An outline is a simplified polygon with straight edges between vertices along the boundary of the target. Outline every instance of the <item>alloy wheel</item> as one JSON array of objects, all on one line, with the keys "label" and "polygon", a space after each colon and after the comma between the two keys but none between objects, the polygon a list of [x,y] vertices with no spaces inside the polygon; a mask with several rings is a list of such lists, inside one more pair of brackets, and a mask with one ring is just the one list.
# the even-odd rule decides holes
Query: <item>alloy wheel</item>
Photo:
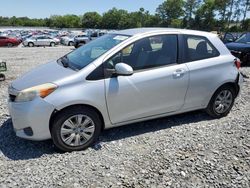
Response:
[{"label": "alloy wheel", "polygon": [[229,109],[230,109],[231,106],[233,102],[233,95],[230,90],[222,90],[217,96],[214,103],[214,109],[216,113],[220,114],[224,113]]},{"label": "alloy wheel", "polygon": [[83,145],[89,141],[93,136],[95,131],[95,125],[93,121],[89,116],[83,115],[76,115],[69,118],[65,121],[61,127],[60,133],[62,141],[67,145],[70,146],[74,146],[74,147]]}]

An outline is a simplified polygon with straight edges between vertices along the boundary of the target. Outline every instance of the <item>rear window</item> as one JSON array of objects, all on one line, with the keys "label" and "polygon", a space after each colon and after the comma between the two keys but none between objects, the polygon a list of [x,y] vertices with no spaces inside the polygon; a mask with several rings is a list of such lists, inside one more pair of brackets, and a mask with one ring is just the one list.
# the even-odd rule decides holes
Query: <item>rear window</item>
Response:
[{"label": "rear window", "polygon": [[185,35],[184,38],[184,43],[186,44],[185,55],[186,62],[194,61],[199,60],[207,59],[219,56],[220,55],[218,51],[206,37],[199,36],[195,36]]}]

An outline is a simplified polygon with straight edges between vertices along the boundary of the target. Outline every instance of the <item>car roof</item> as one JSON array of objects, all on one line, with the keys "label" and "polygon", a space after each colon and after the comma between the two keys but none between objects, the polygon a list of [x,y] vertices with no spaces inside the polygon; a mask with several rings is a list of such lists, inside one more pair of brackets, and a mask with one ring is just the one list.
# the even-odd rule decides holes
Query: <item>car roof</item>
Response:
[{"label": "car roof", "polygon": [[141,28],[129,29],[117,31],[111,32],[113,33],[123,35],[127,35],[131,36],[143,34],[147,34],[157,32],[174,32],[184,34],[189,34],[205,36],[216,36],[216,34],[211,33],[202,31],[192,30],[185,29],[169,28],[160,28],[154,27],[156,28]]}]

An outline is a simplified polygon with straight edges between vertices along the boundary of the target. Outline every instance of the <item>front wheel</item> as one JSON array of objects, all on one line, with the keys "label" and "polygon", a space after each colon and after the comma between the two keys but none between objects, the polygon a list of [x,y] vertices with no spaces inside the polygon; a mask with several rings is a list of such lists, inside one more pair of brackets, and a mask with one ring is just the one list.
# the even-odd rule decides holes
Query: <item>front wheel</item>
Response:
[{"label": "front wheel", "polygon": [[68,46],[73,46],[74,44],[74,42],[70,41],[68,44]]},{"label": "front wheel", "polygon": [[11,43],[8,43],[7,46],[8,47],[12,47],[15,46]]},{"label": "front wheel", "polygon": [[0,81],[5,81],[5,75],[0,73]]},{"label": "front wheel", "polygon": [[50,45],[51,47],[55,47],[55,43],[53,42],[51,42]]},{"label": "front wheel", "polygon": [[61,150],[65,152],[77,151],[86,149],[90,146],[96,141],[100,134],[101,130],[101,121],[99,115],[93,110],[88,108],[80,107],[73,107],[73,108],[65,110],[56,115],[54,122],[51,129],[51,133],[53,141],[56,147]]},{"label": "front wheel", "polygon": [[211,116],[215,118],[219,118],[227,116],[230,111],[232,108],[235,100],[236,94],[235,90],[233,87],[229,86],[225,85],[227,86],[223,86],[217,90],[211,99],[206,109],[206,112]]}]

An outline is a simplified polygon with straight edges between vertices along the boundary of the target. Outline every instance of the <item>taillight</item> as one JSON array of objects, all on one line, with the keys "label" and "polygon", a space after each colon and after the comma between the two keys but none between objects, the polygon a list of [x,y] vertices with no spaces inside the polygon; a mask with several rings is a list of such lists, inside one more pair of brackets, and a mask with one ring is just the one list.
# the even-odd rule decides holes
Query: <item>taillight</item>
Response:
[{"label": "taillight", "polygon": [[234,63],[238,70],[239,68],[240,70],[241,64],[241,63],[239,59],[236,59]]}]

